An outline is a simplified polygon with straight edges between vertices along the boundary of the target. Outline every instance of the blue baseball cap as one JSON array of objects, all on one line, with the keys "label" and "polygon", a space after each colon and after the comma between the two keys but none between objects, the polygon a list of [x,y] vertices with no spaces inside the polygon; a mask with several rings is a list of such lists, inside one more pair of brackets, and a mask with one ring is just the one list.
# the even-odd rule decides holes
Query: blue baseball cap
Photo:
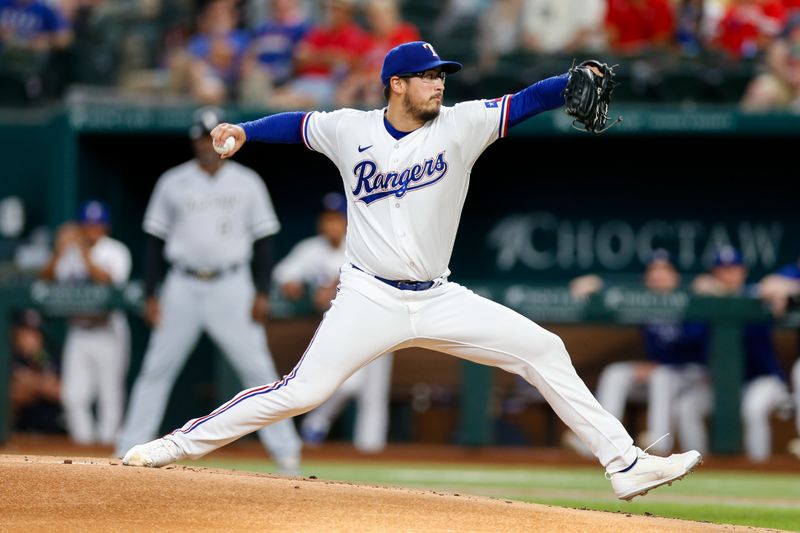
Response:
[{"label": "blue baseball cap", "polygon": [[646,264],[650,265],[656,262],[662,262],[671,263],[671,256],[667,249],[659,248],[652,251],[647,257]]},{"label": "blue baseball cap", "polygon": [[110,219],[109,212],[105,204],[96,200],[91,200],[84,203],[81,207],[79,212],[78,221],[81,223],[110,225]]},{"label": "blue baseball cap", "polygon": [[340,193],[333,192],[326,194],[323,198],[323,209],[326,211],[331,211],[346,214],[347,210],[347,201],[344,195]]},{"label": "blue baseball cap", "polygon": [[455,73],[462,69],[462,65],[457,62],[441,60],[431,44],[421,41],[414,41],[399,45],[391,49],[385,56],[381,72],[381,79],[384,86],[388,86],[391,77],[406,74],[421,72],[441,67],[442,71],[448,74]]},{"label": "blue baseball cap", "polygon": [[720,248],[716,251],[713,263],[714,267],[725,266],[736,266],[743,265],[744,263],[742,255],[737,249],[732,246],[727,245]]}]

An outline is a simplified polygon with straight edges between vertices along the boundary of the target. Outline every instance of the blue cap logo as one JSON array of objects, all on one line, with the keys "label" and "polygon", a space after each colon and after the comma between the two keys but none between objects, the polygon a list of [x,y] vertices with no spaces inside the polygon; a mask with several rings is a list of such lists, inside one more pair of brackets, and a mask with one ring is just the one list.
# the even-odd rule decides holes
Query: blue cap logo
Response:
[{"label": "blue cap logo", "polygon": [[744,264],[742,255],[737,249],[732,246],[727,245],[722,247],[716,252],[714,260],[714,266],[736,266]]},{"label": "blue cap logo", "polygon": [[415,41],[399,45],[389,51],[384,59],[381,74],[381,79],[384,86],[388,86],[391,77],[400,75],[426,71],[440,67],[444,73],[451,74],[457,72],[463,67],[459,62],[445,61],[440,58],[431,44],[423,41]]},{"label": "blue cap logo", "polygon": [[665,249],[661,248],[657,248],[650,253],[647,258],[646,263],[649,265],[654,263],[659,262],[671,263],[671,257],[669,252]]},{"label": "blue cap logo", "polygon": [[95,200],[91,200],[83,204],[80,210],[78,219],[80,223],[97,224],[103,224],[108,225],[110,222],[110,217],[107,207],[101,202]]}]

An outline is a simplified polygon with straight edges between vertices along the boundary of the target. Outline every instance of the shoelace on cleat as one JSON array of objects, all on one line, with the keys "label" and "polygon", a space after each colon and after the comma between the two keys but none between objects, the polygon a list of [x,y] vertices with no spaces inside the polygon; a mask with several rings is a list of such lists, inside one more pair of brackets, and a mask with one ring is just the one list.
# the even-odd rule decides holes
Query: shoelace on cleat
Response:
[{"label": "shoelace on cleat", "polygon": [[[637,457],[636,461],[648,457],[647,451],[669,435],[671,433],[667,432],[656,440],[643,450],[641,452]],[[611,480],[613,476],[621,472],[612,473],[606,472],[604,477],[608,480]]]}]

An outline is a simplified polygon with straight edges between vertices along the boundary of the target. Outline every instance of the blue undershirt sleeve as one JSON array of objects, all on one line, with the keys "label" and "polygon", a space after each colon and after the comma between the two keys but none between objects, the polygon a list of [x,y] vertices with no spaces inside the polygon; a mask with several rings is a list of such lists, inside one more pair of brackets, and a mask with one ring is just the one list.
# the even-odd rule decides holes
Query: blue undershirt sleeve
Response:
[{"label": "blue undershirt sleeve", "polygon": [[253,121],[237,124],[245,130],[247,141],[257,141],[271,143],[302,143],[301,129],[303,119],[306,114],[305,112],[284,112],[264,117]]},{"label": "blue undershirt sleeve", "polygon": [[568,82],[569,76],[567,73],[542,80],[514,94],[511,98],[509,106],[509,117],[508,126],[512,127],[533,116],[542,112],[558,108],[565,104],[562,93]]}]

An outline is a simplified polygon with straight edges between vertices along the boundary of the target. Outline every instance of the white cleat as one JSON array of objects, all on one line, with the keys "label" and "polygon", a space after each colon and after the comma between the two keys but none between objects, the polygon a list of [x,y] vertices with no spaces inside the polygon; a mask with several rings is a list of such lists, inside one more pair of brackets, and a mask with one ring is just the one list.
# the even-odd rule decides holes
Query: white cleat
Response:
[{"label": "white cleat", "polygon": [[694,450],[679,454],[673,454],[668,457],[653,456],[641,451],[639,455],[637,461],[630,470],[606,475],[611,481],[613,489],[619,499],[628,501],[637,496],[644,495],[651,490],[662,485],[671,483],[681,479],[702,462],[702,455],[698,452]]},{"label": "white cleat", "polygon": [[279,474],[283,476],[298,477],[302,475],[300,467],[300,459],[297,457],[287,457],[279,459],[275,459],[276,466]]},{"label": "white cleat", "polygon": [[157,468],[176,462],[183,457],[183,454],[177,445],[170,440],[164,438],[160,438],[144,444],[133,446],[125,455],[123,459],[123,465]]}]

